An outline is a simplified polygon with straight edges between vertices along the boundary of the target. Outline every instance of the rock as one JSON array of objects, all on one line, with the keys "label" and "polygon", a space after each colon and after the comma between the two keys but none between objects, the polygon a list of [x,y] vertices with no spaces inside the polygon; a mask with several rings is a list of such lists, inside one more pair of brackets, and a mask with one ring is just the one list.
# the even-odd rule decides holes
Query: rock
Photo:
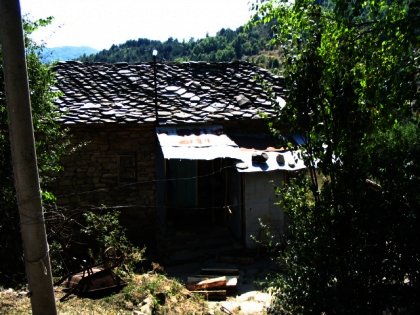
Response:
[{"label": "rock", "polygon": [[139,310],[137,311],[139,315],[152,315],[153,313],[153,298],[149,296],[144,301],[143,299],[142,305],[141,305]]}]

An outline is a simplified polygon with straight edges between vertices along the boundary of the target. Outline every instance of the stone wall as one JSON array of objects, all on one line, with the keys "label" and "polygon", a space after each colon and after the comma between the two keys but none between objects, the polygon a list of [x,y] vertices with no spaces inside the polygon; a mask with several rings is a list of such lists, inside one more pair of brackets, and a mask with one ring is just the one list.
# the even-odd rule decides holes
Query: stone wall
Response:
[{"label": "stone wall", "polygon": [[[122,225],[127,228],[127,234],[134,243],[147,245],[150,249],[157,245],[158,232],[164,230],[166,213],[165,206],[167,193],[165,184],[160,185],[161,193],[157,191],[157,178],[164,179],[164,164],[153,124],[129,125],[107,124],[109,125],[98,125],[70,126],[70,134],[75,150],[71,155],[63,159],[64,170],[51,190],[57,195],[59,204],[71,208],[86,210],[98,208],[102,205],[115,208],[121,211],[122,215],[121,220]],[[219,122],[228,134],[267,133],[265,122],[261,120],[251,121]],[[204,202],[199,206],[215,206],[213,195],[209,193],[209,183],[201,182],[202,192],[209,197],[200,199]],[[235,223],[238,229],[235,233],[239,236],[242,224],[240,215]],[[157,165],[161,174],[157,176]],[[240,195],[240,190],[235,193]]]},{"label": "stone wall", "polygon": [[129,126],[98,126],[88,125],[83,127],[71,126],[70,131],[72,142],[76,147],[74,152],[63,160],[64,170],[59,177],[53,190],[57,196],[59,204],[72,208],[92,209],[104,205],[119,209],[122,214],[121,219],[122,223],[127,229],[129,238],[139,244],[152,244],[155,236],[154,230],[155,216],[155,177],[156,137],[153,125],[127,127]]}]

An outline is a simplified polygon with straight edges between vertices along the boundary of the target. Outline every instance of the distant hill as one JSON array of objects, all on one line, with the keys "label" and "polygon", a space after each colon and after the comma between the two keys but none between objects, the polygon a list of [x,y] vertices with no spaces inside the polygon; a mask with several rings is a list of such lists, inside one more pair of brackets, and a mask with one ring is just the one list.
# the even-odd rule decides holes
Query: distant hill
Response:
[{"label": "distant hill", "polygon": [[91,55],[85,54],[78,59],[82,61],[99,62],[125,62],[129,63],[148,62],[152,61],[152,53],[153,49],[158,50],[158,60],[167,61],[193,61],[226,62],[236,60],[247,60],[266,68],[271,69],[275,72],[281,71],[278,50],[273,47],[269,44],[272,34],[271,27],[266,25],[262,25],[247,29],[244,27],[240,27],[235,30],[227,29],[222,29],[214,36],[207,36],[201,39],[193,39],[181,42],[176,39],[170,38],[164,42],[142,38],[135,40],[129,40],[122,44],[118,45],[112,45],[110,49],[100,51]]},{"label": "distant hill", "polygon": [[43,48],[42,55],[41,57],[44,62],[63,61],[76,59],[83,55],[87,55],[94,54],[99,51],[91,47],[83,46],[61,46],[63,47],[46,48],[48,47]]}]

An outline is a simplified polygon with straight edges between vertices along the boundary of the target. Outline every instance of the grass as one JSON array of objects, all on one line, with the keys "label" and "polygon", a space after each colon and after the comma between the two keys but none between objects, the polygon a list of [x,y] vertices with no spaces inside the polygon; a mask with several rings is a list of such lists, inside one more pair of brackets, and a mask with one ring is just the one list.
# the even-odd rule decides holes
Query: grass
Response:
[{"label": "grass", "polygon": [[[57,307],[58,313],[67,315],[86,314],[99,315],[103,314],[116,315],[132,314],[137,311],[148,309],[154,314],[204,314],[208,313],[207,303],[200,297],[193,295],[180,283],[163,275],[154,273],[147,273],[149,274],[133,275],[129,280],[127,286],[118,293],[99,299],[80,298],[73,296],[68,300],[60,303],[58,300],[64,294],[59,287],[56,291]],[[23,294],[9,289],[0,291],[0,314],[31,314],[31,308],[29,298]]]}]

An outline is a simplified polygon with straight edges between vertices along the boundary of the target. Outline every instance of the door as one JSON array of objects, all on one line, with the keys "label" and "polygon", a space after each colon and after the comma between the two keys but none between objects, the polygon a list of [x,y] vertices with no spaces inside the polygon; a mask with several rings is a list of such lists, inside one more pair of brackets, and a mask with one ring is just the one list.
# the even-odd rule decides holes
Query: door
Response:
[{"label": "door", "polygon": [[167,160],[167,164],[168,202],[169,208],[179,208],[183,209],[188,208],[192,208],[197,206],[197,162],[193,160]]}]

